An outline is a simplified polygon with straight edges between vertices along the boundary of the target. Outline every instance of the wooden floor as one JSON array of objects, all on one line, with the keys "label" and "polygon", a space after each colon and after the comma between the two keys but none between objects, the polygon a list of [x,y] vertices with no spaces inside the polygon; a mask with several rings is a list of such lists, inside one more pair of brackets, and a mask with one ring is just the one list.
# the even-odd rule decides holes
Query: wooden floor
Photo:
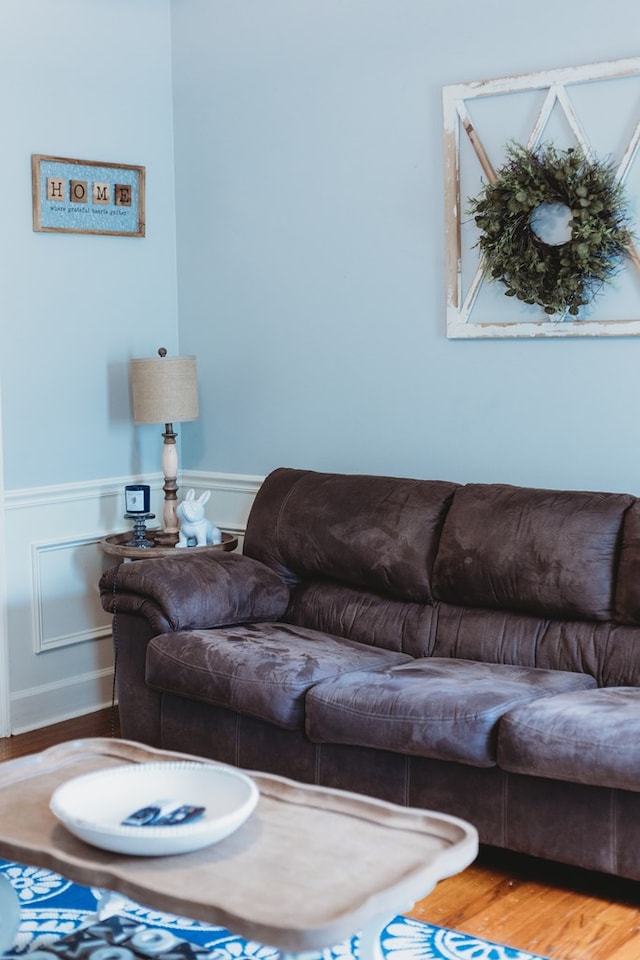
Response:
[{"label": "wooden floor", "polygon": [[[463,873],[440,883],[430,896],[416,905],[410,915],[437,925],[457,930],[556,960],[640,960],[640,884],[608,878],[495,851],[482,850],[478,860]],[[41,750],[57,742],[81,737],[118,735],[117,715],[107,710],[15,737],[0,739],[0,759],[6,759]]]}]

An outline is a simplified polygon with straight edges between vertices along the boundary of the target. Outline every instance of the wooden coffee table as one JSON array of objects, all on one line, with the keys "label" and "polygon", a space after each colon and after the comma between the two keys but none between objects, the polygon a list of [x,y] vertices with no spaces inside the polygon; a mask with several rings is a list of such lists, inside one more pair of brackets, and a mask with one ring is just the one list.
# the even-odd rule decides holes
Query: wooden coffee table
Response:
[{"label": "wooden coffee table", "polygon": [[278,776],[251,773],[261,793],[255,812],[234,834],[214,845],[192,853],[163,857],[129,857],[91,847],[68,832],[49,811],[49,799],[57,786],[75,776],[123,764],[182,759],[210,762],[198,757],[154,749],[126,740],[96,738],[66,742],[39,753],[0,764],[0,857],[54,870],[79,883],[117,892],[153,908],[223,927],[293,955],[333,946],[361,931],[361,957],[376,954],[381,930],[394,917],[428,894],[439,880],[463,870],[477,855],[478,840],[475,828],[454,817],[396,805],[337,790],[301,784]]}]

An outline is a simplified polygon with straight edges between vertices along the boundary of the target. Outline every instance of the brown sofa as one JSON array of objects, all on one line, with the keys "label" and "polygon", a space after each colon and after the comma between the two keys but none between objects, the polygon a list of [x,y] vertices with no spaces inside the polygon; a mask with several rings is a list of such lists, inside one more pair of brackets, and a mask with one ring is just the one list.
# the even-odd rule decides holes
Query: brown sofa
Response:
[{"label": "brown sofa", "polygon": [[161,747],[193,752],[237,765],[378,796],[397,803],[446,811],[475,823],[483,843],[640,880],[640,499],[622,494],[538,490],[513,486],[327,474],[282,468],[269,475],[256,496],[247,525],[243,555],[223,552],[126,563],[106,572],[99,583],[104,608],[114,613],[118,692],[123,736]]}]

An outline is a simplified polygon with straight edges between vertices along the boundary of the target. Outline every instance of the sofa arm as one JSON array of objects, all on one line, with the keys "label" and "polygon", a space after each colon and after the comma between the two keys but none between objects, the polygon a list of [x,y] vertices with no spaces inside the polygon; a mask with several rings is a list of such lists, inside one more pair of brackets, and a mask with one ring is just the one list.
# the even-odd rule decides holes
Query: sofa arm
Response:
[{"label": "sofa arm", "polygon": [[221,553],[151,559],[120,564],[106,571],[100,579],[99,586],[102,606],[107,612],[140,616],[148,622],[154,634],[181,630],[204,629],[240,623],[279,619],[286,611],[289,600],[289,588],[280,577],[264,564],[242,555],[219,551]]}]

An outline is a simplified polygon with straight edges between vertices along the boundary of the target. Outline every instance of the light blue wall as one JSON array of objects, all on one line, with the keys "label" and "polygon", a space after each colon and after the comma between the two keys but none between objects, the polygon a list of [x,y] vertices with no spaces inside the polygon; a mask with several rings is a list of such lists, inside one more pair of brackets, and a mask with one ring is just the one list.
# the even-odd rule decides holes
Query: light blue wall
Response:
[{"label": "light blue wall", "polygon": [[[441,88],[442,84],[636,55],[640,10],[634,0],[613,0],[604,11],[599,0],[539,1],[534,18],[509,2],[462,0],[167,0],[4,0],[0,6],[0,114],[2,118],[2,229],[0,233],[0,360],[6,489],[34,487],[159,469],[157,428],[134,429],[130,423],[126,363],[132,355],[150,355],[160,344],[199,356],[202,418],[181,428],[183,467],[258,475],[281,463],[322,468],[640,491],[639,340],[447,341],[444,316]],[[145,240],[37,234],[31,228],[30,154],[39,152],[147,166],[147,236]],[[174,143],[176,164],[177,266],[174,209]]]},{"label": "light blue wall", "polygon": [[541,0],[534,6],[497,0],[264,0],[173,0],[172,19],[180,335],[182,349],[198,355],[203,403],[201,420],[185,428],[184,463],[193,469],[260,474],[280,464],[327,469],[640,492],[640,341],[633,339],[510,341],[447,341],[445,319],[441,88],[445,84],[636,56],[640,9],[635,0]]},{"label": "light blue wall", "polygon": [[[129,356],[151,355],[160,344],[173,351],[178,347],[169,0],[2,0],[0,7],[0,94],[1,140],[0,321],[2,332],[0,356],[4,436],[5,485],[7,489],[61,484],[159,469],[160,438],[155,427],[134,431],[129,414],[127,363]],[[145,239],[34,233],[32,227],[30,155],[36,153],[147,166],[147,235]]]}]

